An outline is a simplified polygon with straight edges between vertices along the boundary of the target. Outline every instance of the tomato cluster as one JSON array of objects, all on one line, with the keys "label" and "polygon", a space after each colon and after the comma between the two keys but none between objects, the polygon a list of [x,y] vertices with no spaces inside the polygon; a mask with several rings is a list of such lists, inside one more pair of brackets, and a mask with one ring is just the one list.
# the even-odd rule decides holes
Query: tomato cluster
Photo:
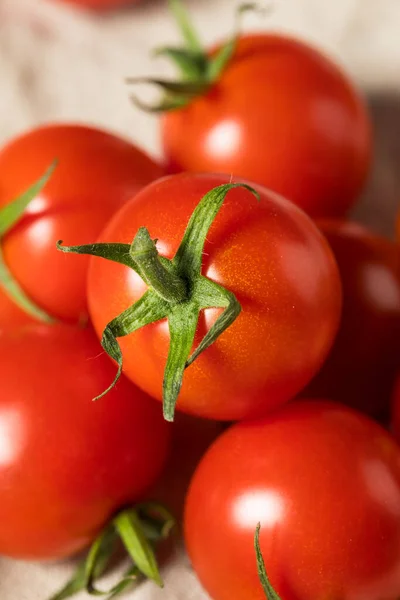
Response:
[{"label": "tomato cluster", "polygon": [[[305,43],[277,34],[236,36],[219,47],[204,51],[179,0],[170,4],[184,34],[186,46],[160,49],[181,68],[180,81],[153,80],[167,93],[158,106],[165,160],[162,166],[129,141],[86,125],[50,124],[32,129],[0,149],[0,361],[4,391],[0,403],[0,554],[16,558],[53,559],[67,557],[90,545],[88,556],[72,580],[51,600],[62,600],[83,589],[99,595],[96,580],[108,566],[119,537],[134,564],[110,592],[113,597],[143,575],[162,584],[155,553],[174,525],[168,504],[182,520],[187,552],[202,584],[213,600],[399,600],[400,588],[400,245],[348,219],[347,213],[361,193],[371,163],[371,130],[366,103],[347,76],[329,59]],[[79,3],[104,8],[121,2],[89,1]]]}]

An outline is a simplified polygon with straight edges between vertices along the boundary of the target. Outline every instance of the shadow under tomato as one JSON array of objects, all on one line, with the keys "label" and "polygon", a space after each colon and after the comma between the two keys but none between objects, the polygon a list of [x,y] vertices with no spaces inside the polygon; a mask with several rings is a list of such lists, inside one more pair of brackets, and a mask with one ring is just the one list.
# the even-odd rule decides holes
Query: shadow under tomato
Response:
[{"label": "shadow under tomato", "polygon": [[367,93],[367,99],[373,123],[374,151],[372,172],[363,196],[353,211],[352,217],[368,226],[376,232],[386,236],[393,237],[394,231],[395,216],[400,206],[400,93],[383,91]]}]

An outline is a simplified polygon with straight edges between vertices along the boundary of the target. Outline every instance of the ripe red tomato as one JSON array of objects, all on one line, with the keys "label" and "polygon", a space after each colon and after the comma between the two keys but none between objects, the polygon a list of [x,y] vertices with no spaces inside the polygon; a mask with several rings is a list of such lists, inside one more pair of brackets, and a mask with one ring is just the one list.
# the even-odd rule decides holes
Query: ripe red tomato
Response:
[{"label": "ripe red tomato", "polygon": [[193,100],[185,107],[165,113],[162,120],[162,139],[170,171],[202,171],[223,172],[260,183],[292,200],[313,216],[339,216],[345,214],[356,199],[364,184],[370,166],[371,144],[370,123],[364,102],[348,79],[333,62],[304,43],[279,35],[243,35],[239,40],[235,54],[220,78],[207,92]]},{"label": "ripe red tomato", "polygon": [[[291,398],[300,391],[320,367],[330,348],[338,325],[341,302],[340,283],[336,266],[328,246],[311,220],[293,204],[262,188],[258,188],[261,198],[259,203],[248,190],[237,188],[230,191],[210,230],[205,246],[202,274],[234,293],[243,308],[240,316],[185,372],[177,407],[186,412],[213,419],[234,420],[259,415]],[[157,238],[160,253],[169,259],[175,255],[192,212],[203,196],[212,189],[229,181],[226,176],[182,174],[165,178],[153,183],[141,192],[114,217],[100,237],[100,241],[130,243],[140,226],[146,226],[153,238]],[[88,298],[92,319],[99,336],[108,323],[143,295],[147,287],[135,272],[120,264],[93,258],[90,269]],[[167,322],[162,320],[119,339],[124,359],[124,373],[155,398],[162,398],[162,383],[170,339]],[[197,344],[221,312],[216,309],[206,309],[199,320]]]},{"label": "ripe red tomato", "polygon": [[320,372],[305,392],[305,396],[324,397],[343,402],[377,417],[387,418],[389,410],[390,397],[395,375],[400,363],[400,253],[396,245],[356,224],[330,221],[319,223],[332,248],[340,270],[343,288],[343,306],[342,319],[337,338],[328,359]]},{"label": "ripe red tomato", "polygon": [[[94,241],[111,216],[142,187],[161,175],[161,168],[133,145],[115,136],[99,130],[77,125],[51,125],[33,130],[9,143],[0,153],[0,206],[4,206],[28,188],[45,170],[56,157],[59,161],[56,170],[40,196],[31,202],[24,217],[2,240],[4,258],[14,277],[33,301],[51,315],[66,321],[76,322],[87,314],[86,296],[87,258],[79,260],[72,256],[70,261],[56,251],[55,244],[63,236],[78,243],[90,240]],[[15,307],[8,297],[0,290],[1,327],[12,327],[31,321],[19,308]]]},{"label": "ripe red tomato", "polygon": [[360,414],[331,403],[298,402],[287,406],[261,421],[247,422],[234,425],[213,444],[198,467],[188,493],[185,512],[185,540],[193,566],[206,590],[214,600],[266,600],[258,578],[253,541],[257,522],[261,523],[261,548],[271,583],[283,600],[324,600],[328,598],[344,600],[398,600],[400,588],[400,451],[391,436],[378,425]]},{"label": "ripe red tomato", "polygon": [[117,509],[139,500],[157,478],[166,459],[169,440],[169,428],[163,420],[158,405],[124,378],[107,397],[96,403],[89,401],[92,396],[103,389],[113,374],[113,365],[103,353],[92,330],[60,325],[51,326],[33,325],[0,336],[0,362],[3,376],[0,415],[0,554],[19,558],[50,559],[66,556],[79,550],[91,541]]}]

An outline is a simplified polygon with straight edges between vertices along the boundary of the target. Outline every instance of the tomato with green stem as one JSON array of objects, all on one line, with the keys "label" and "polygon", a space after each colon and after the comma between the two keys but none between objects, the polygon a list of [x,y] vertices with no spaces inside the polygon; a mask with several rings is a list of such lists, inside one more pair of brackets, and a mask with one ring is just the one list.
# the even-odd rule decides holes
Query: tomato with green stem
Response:
[{"label": "tomato with green stem", "polygon": [[91,317],[105,349],[129,378],[155,398],[164,399],[164,415],[171,421],[178,396],[178,409],[199,416],[221,420],[235,420],[259,415],[287,401],[300,391],[321,366],[331,346],[338,326],[341,304],[340,282],[335,261],[325,240],[309,217],[293,204],[265,189],[234,182],[226,176],[182,174],[162,179],[145,188],[112,219],[95,245],[60,247],[62,251],[95,255],[90,266],[88,295]]},{"label": "tomato with green stem", "polygon": [[[159,412],[157,404],[124,378],[101,402],[93,404],[89,397],[101,391],[113,373],[113,365],[102,351],[93,330],[57,324],[51,326],[33,325],[3,333],[0,337],[0,361],[3,377],[0,413],[0,554],[17,558],[54,559],[68,556],[82,549],[94,539],[115,515],[113,523],[122,537],[135,537],[143,542],[138,567],[144,563],[143,550],[148,548],[139,517],[146,508],[124,511],[115,517],[117,511],[144,500],[147,492],[160,474],[168,455],[170,431]],[[154,564],[148,557],[143,571],[158,578]],[[107,528],[108,544],[115,543],[115,534]],[[148,527],[148,514],[143,523]]]},{"label": "tomato with green stem", "polygon": [[[87,318],[86,284],[88,259],[67,261],[55,249],[56,240],[65,235],[77,243],[95,239],[113,214],[143,186],[162,175],[161,167],[133,145],[118,137],[97,129],[76,125],[65,124],[39,127],[13,140],[0,151],[0,208],[6,206],[33,184],[54,159],[58,159],[58,166],[51,178],[36,198],[32,200],[17,224],[2,234],[1,245],[4,262],[15,283],[31,302],[52,317],[71,322]],[[19,305],[19,294],[5,294],[4,287],[5,279],[0,276],[0,303],[1,327],[14,327],[33,320]]]},{"label": "tomato with green stem", "polygon": [[400,360],[400,250],[396,244],[355,223],[338,221],[319,221],[318,224],[329,242],[339,267],[343,291],[343,308],[341,322],[335,342],[327,360],[319,373],[303,393],[307,397],[323,397],[343,402],[376,417],[386,421],[389,415],[390,396]]},{"label": "tomato with green stem", "polygon": [[214,600],[265,600],[265,594],[259,580],[253,542],[256,525],[261,522],[259,541],[271,585],[283,600],[323,600],[330,598],[345,600],[398,600],[400,590],[400,449],[391,436],[377,424],[363,415],[338,404],[321,401],[291,403],[259,421],[248,421],[234,425],[213,444],[200,463],[192,481],[186,501],[184,530],[186,546],[194,568],[206,590]]},{"label": "tomato with green stem", "polygon": [[266,186],[292,200],[313,216],[340,216],[346,213],[355,201],[363,188],[371,163],[371,125],[364,100],[349,79],[334,62],[304,42],[277,34],[237,35],[209,52],[205,51],[190,23],[180,0],[171,0],[170,4],[183,33],[186,46],[160,48],[158,53],[172,60],[179,69],[181,80],[174,81],[146,78],[130,78],[131,83],[153,83],[165,91],[165,98],[159,105],[146,106],[134,95],[132,99],[141,108],[162,113],[161,138],[170,172],[222,172],[245,178]]}]

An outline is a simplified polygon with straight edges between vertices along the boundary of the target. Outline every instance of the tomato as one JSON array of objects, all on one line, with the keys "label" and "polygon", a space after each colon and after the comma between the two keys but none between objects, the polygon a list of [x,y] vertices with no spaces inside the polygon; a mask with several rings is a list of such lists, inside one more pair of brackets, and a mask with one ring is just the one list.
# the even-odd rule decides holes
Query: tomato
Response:
[{"label": "tomato", "polygon": [[[263,188],[258,188],[261,199],[259,203],[248,190],[237,188],[230,191],[207,236],[201,273],[234,293],[243,308],[240,316],[185,372],[177,407],[185,412],[204,417],[222,420],[236,420],[261,414],[293,397],[307,383],[320,367],[330,348],[338,325],[341,302],[340,285],[337,268],[327,244],[311,220],[294,205]],[[143,190],[114,217],[100,237],[100,241],[130,243],[140,226],[147,227],[162,255],[170,259],[175,255],[192,212],[203,196],[217,186],[229,182],[226,176],[182,174],[161,179]],[[92,259],[89,275],[88,299],[92,319],[99,336],[108,323],[143,295],[147,287],[136,273],[126,266],[96,258]],[[140,387],[154,397],[161,400],[163,377],[170,339],[167,321],[163,319],[119,339],[124,359],[124,373]],[[208,309],[202,312],[197,331],[197,344],[221,313],[220,309]]]},{"label": "tomato", "polygon": [[387,418],[390,396],[394,379],[400,360],[400,253],[395,244],[379,236],[356,224],[329,221],[320,223],[321,228],[332,248],[339,267],[343,288],[343,313],[338,335],[329,357],[321,371],[305,392],[305,396],[324,397],[343,402],[377,417]]},{"label": "tomato", "polygon": [[248,179],[266,186],[292,200],[313,216],[340,216],[347,212],[360,193],[369,170],[371,151],[371,136],[369,119],[364,102],[349,80],[335,64],[318,51],[299,41],[275,34],[240,36],[235,54],[217,81],[203,94],[190,101],[187,106],[166,112],[162,118],[162,140],[170,172],[185,171],[202,171],[223,172]]},{"label": "tomato", "polygon": [[101,401],[94,403],[89,399],[107,384],[113,372],[113,365],[102,351],[92,329],[80,329],[65,325],[34,325],[0,335],[0,362],[3,376],[0,411],[0,554],[19,558],[52,559],[72,554],[88,544],[117,509],[140,499],[157,478],[166,458],[169,440],[169,428],[161,417],[158,405],[124,379]]},{"label": "tomato", "polygon": [[353,600],[398,600],[400,588],[400,450],[389,434],[373,421],[345,407],[326,402],[291,403],[263,420],[236,424],[222,435],[211,447],[199,465],[190,487],[185,507],[185,541],[194,569],[213,600],[266,600],[258,578],[253,540],[257,522],[261,523],[261,549],[272,585],[283,600]]},{"label": "tomato", "polygon": [[[54,248],[57,240],[64,237],[80,242],[90,240],[94,241],[111,216],[143,186],[161,175],[161,168],[133,145],[115,136],[99,130],[77,125],[51,125],[32,130],[11,142],[0,152],[0,206],[4,206],[28,188],[44,171],[56,157],[59,161],[56,170],[40,196],[31,202],[24,217],[1,241],[5,261],[14,277],[33,301],[52,316],[71,322],[76,322],[87,315],[86,295],[87,259],[78,260],[74,258],[67,260]],[[0,291],[1,327],[13,327],[31,320],[19,309]]]}]

